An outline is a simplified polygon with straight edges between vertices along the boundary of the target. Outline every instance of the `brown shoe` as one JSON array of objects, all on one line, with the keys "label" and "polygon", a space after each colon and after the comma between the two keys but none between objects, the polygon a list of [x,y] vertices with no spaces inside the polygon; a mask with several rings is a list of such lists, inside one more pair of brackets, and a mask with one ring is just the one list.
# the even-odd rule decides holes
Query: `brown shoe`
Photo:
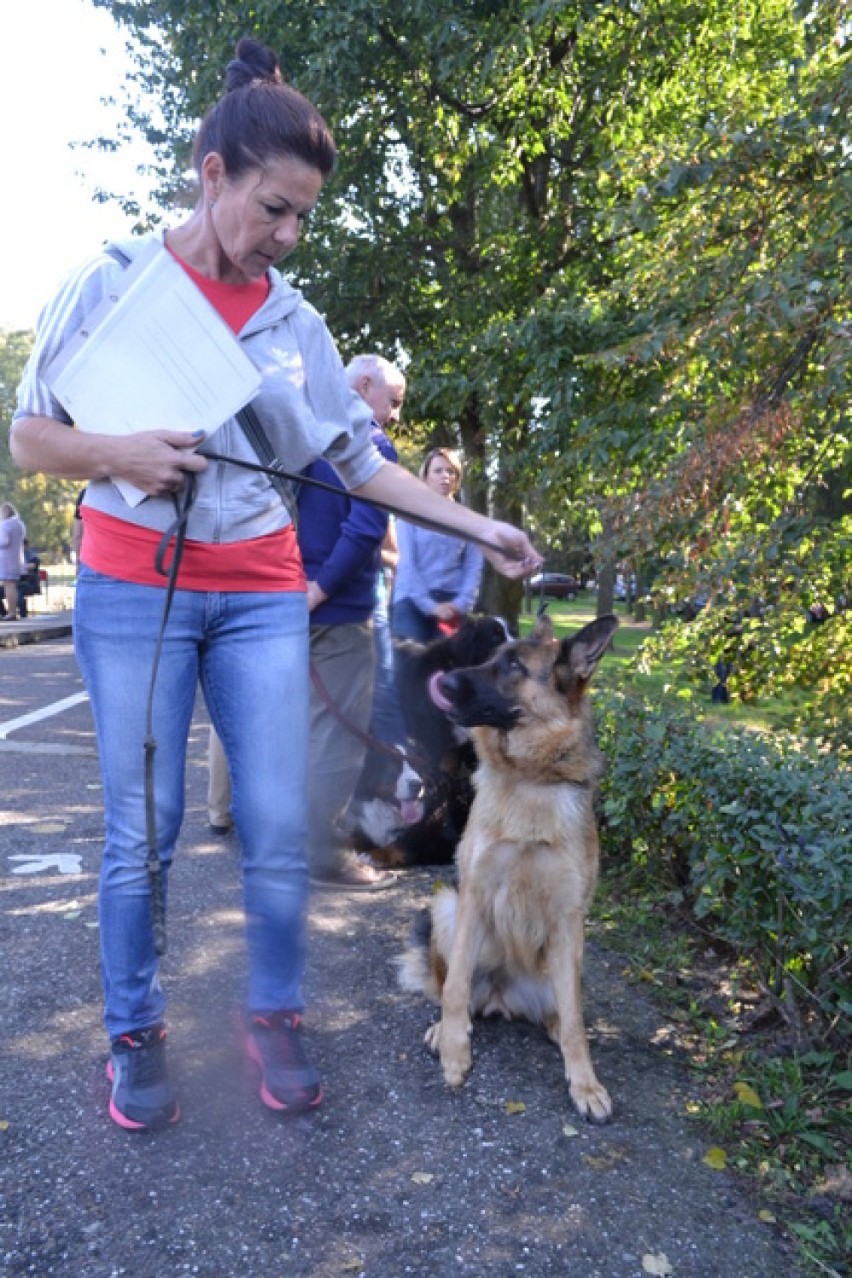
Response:
[{"label": "brown shoe", "polygon": [[378,891],[394,886],[398,876],[387,871],[377,869],[366,860],[351,855],[344,857],[336,867],[321,871],[310,873],[310,885],[320,889],[334,889],[348,891]]}]

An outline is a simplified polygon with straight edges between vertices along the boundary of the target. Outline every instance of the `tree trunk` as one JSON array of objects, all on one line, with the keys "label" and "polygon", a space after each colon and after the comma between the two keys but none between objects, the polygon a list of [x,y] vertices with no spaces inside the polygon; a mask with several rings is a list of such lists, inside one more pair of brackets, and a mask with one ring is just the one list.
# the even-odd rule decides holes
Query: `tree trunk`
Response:
[{"label": "tree trunk", "polygon": [[616,573],[616,566],[614,562],[596,562],[596,578],[597,592],[596,613],[597,617],[605,616],[613,613],[615,601],[614,596]]},{"label": "tree trunk", "polygon": [[601,617],[614,613],[615,587],[617,568],[613,552],[614,540],[613,518],[609,509],[605,504],[601,512],[601,534],[593,550],[597,591],[596,616]]},{"label": "tree trunk", "polygon": [[[465,462],[464,486],[466,503],[474,510],[519,525],[523,517],[522,506],[518,500],[507,496],[506,505],[502,503],[498,482],[492,501],[493,510],[489,512],[489,492],[484,463],[485,455],[485,434],[480,415],[477,397],[473,395],[469,398],[460,415],[459,424],[461,441]],[[523,583],[505,579],[487,561],[484,568],[478,604],[481,611],[504,618],[512,634],[517,634],[519,617],[523,596]]]}]

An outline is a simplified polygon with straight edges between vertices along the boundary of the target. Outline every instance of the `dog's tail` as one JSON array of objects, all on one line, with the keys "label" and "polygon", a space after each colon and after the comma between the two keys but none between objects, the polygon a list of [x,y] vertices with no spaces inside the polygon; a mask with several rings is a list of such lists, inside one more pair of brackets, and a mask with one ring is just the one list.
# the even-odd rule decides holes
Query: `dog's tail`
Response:
[{"label": "dog's tail", "polygon": [[400,987],[410,992],[421,993],[439,1005],[454,930],[457,895],[454,889],[441,886],[432,899],[430,907],[419,912],[413,922],[405,949],[397,960],[397,973]]}]

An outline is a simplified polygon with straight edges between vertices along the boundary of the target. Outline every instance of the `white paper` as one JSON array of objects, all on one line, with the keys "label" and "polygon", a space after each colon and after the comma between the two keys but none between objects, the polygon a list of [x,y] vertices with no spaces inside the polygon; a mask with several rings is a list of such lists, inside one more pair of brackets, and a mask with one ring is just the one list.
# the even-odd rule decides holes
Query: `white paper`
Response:
[{"label": "white paper", "polygon": [[[46,379],[54,393],[80,430],[116,435],[155,429],[214,432],[252,398],[260,387],[260,375],[229,327],[163,245],[153,241],[126,270],[118,288],[95,309],[84,328],[68,343],[47,370]],[[146,494],[124,480],[114,481],[130,505],[136,505]]]}]

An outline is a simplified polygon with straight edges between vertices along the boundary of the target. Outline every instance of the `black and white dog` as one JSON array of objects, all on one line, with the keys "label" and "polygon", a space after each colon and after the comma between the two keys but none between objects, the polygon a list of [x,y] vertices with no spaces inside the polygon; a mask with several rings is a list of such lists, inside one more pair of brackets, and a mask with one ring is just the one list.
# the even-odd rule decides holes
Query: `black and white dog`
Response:
[{"label": "black and white dog", "polygon": [[383,849],[393,844],[398,832],[421,821],[425,811],[425,785],[422,777],[405,755],[390,756],[371,748],[368,752],[355,795],[345,818],[346,831],[354,847],[360,851]]},{"label": "black and white dog", "polygon": [[358,850],[367,851],[376,863],[396,867],[451,864],[473,799],[472,776],[477,760],[467,733],[454,725],[429,697],[429,684],[436,675],[485,662],[510,636],[503,620],[486,616],[466,618],[456,632],[424,646],[409,640],[395,641],[396,676],[401,707],[408,731],[408,742],[404,760],[370,750],[356,793],[345,820],[347,836]]}]

